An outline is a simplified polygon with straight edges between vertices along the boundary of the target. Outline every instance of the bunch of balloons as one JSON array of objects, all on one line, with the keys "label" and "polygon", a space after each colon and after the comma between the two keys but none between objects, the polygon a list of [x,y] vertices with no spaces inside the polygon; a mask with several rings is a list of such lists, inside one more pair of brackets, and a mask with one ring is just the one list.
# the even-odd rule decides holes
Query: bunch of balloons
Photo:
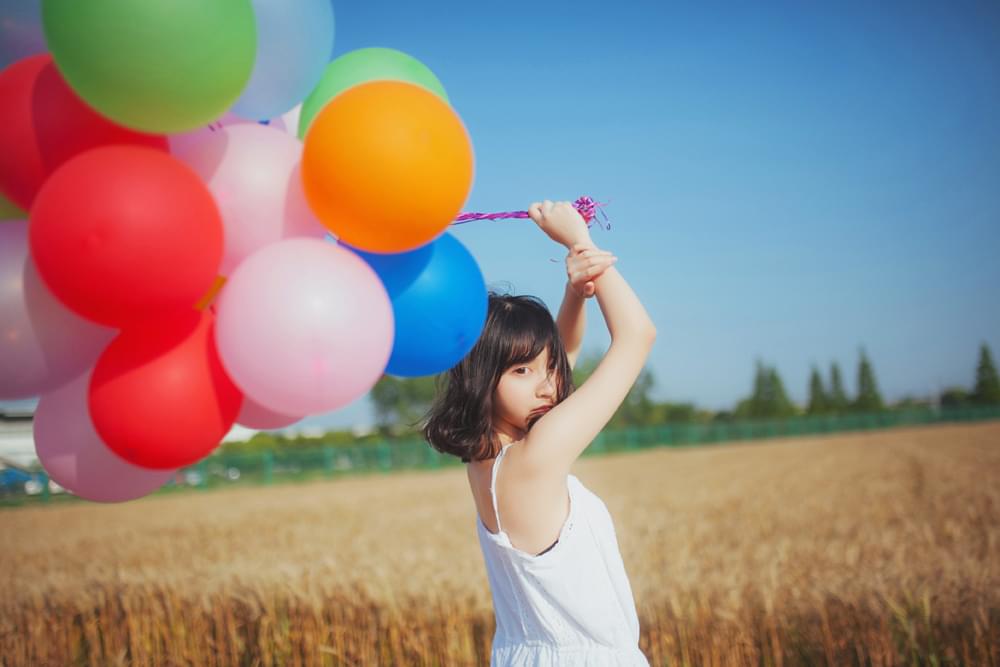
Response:
[{"label": "bunch of balloons", "polygon": [[363,396],[384,373],[410,377],[444,372],[466,355],[480,335],[486,317],[487,291],[476,260],[447,230],[472,188],[473,156],[469,135],[436,76],[417,59],[389,48],[361,49],[333,58],[334,13],[329,0],[106,0],[82,2],[24,0],[0,9],[0,374],[0,400],[39,398],[33,430],[38,458],[53,480],[84,499],[116,503],[148,494],[213,451],[235,422],[253,428],[280,428],[308,416],[337,409]]}]

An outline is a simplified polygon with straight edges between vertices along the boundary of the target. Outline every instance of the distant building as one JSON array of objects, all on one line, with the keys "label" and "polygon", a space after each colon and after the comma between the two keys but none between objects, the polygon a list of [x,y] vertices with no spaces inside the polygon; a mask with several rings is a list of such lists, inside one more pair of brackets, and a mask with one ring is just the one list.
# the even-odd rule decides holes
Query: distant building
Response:
[{"label": "distant building", "polygon": [[33,408],[0,408],[0,458],[18,466],[27,467],[37,462],[33,436]]}]

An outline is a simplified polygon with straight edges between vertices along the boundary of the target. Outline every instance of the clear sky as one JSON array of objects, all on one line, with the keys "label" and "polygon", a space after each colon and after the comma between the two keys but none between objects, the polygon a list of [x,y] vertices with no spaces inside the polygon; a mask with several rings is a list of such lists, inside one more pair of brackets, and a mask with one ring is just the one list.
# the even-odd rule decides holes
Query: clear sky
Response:
[{"label": "clear sky", "polygon": [[[476,157],[476,178],[466,211],[523,210],[533,199],[573,199],[585,193],[609,204],[612,230],[594,229],[593,239],[619,256],[618,267],[647,307],[660,332],[650,360],[657,400],[689,401],[711,409],[730,408],[750,391],[755,358],[777,367],[793,400],[805,402],[810,366],[839,362],[850,394],[854,391],[859,347],[865,346],[885,399],[932,394],[949,385],[972,385],[980,342],[1000,354],[1000,7],[994,3],[729,3],[475,3],[441,2],[394,3],[371,1],[336,4],[336,55],[369,45],[397,48],[423,61],[438,75],[471,135]],[[452,230],[478,260],[488,284],[539,296],[556,312],[565,282],[563,251],[528,221],[470,223]],[[340,426],[372,420],[367,398],[336,412],[302,422]],[[610,341],[595,299],[588,302],[585,348],[603,350]]]},{"label": "clear sky", "polygon": [[[593,230],[594,241],[619,255],[618,266],[651,313],[660,334],[650,360],[658,400],[689,401],[713,409],[729,408],[750,391],[755,358],[777,367],[793,400],[806,401],[810,366],[839,362],[849,393],[854,393],[859,347],[865,347],[885,399],[932,394],[949,385],[972,385],[980,342],[1000,354],[1000,7],[995,3],[837,3],[824,7],[799,3],[572,3],[434,3],[365,2],[337,5],[337,54],[365,46],[391,46],[419,58],[439,76],[471,134],[476,156],[476,178],[466,211],[513,210],[538,199],[573,199],[584,193],[610,203],[611,231]],[[471,223],[452,229],[478,259],[488,284],[540,296],[556,312],[565,282],[562,251],[529,221]],[[586,347],[604,351],[610,340],[596,302],[588,302]],[[346,423],[371,418],[364,400],[312,423]]]}]

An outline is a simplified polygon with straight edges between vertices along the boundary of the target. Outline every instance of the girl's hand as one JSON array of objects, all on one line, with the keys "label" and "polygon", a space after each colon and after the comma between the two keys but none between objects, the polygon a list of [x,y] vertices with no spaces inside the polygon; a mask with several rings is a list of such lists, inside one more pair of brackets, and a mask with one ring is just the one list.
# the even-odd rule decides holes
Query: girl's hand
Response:
[{"label": "girl's hand", "polygon": [[567,274],[571,288],[580,296],[584,298],[591,298],[595,293],[596,289],[593,281],[618,260],[611,252],[598,249],[592,245],[584,244],[575,244],[566,259]]},{"label": "girl's hand", "polygon": [[589,230],[583,218],[570,202],[564,201],[554,203],[546,199],[544,202],[536,202],[531,204],[528,209],[529,216],[550,238],[568,248],[572,248],[576,244],[592,244],[590,239]]}]

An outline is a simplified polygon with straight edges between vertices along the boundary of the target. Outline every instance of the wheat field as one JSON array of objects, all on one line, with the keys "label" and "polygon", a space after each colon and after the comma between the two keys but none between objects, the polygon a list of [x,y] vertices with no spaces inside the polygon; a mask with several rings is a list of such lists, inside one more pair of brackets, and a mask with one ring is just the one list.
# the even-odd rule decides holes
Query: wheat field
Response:
[{"label": "wheat field", "polygon": [[[653,665],[959,664],[1000,666],[1000,423],[990,422],[684,448],[665,448],[583,459],[573,472],[605,501],[613,517],[639,611],[642,649]],[[475,531],[475,511],[462,467],[260,488],[235,488],[152,497],[120,505],[80,504],[0,510],[0,665],[29,665],[487,665],[494,626],[488,585]]]}]

